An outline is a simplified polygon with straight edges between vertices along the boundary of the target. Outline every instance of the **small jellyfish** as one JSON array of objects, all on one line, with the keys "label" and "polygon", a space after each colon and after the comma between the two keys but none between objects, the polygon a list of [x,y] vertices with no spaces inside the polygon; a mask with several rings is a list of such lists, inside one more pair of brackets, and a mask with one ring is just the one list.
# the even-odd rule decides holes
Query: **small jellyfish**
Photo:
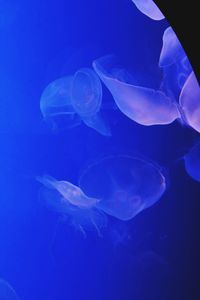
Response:
[{"label": "small jellyfish", "polygon": [[107,214],[123,221],[127,221],[130,220],[143,210],[151,206],[159,200],[165,191],[166,187],[166,182],[165,178],[157,166],[144,160],[123,155],[119,156],[113,156],[105,158],[89,166],[80,176],[79,185],[84,192],[90,197],[94,197],[102,200],[97,203],[96,207],[98,208]]},{"label": "small jellyfish", "polygon": [[180,114],[177,107],[177,103],[172,98],[167,96],[163,91],[144,87],[129,83],[127,80],[130,76],[127,76],[127,71],[126,73],[119,69],[117,70],[114,56],[110,55],[98,59],[93,62],[93,66],[95,70],[99,76],[111,93],[117,105],[121,112],[131,119],[140,124],[149,126],[150,125],[167,124],[171,123],[180,116]]},{"label": "small jellyfish", "polygon": [[84,68],[77,71],[74,76],[71,76],[60,78],[50,83],[45,89],[42,94],[40,102],[40,108],[44,119],[52,121],[54,126],[71,128],[80,125],[82,121],[88,126],[94,129],[101,134],[107,136],[111,136],[110,130],[103,118],[100,111],[102,102],[102,89],[100,80],[94,71],[88,68]]},{"label": "small jellyfish", "polygon": [[192,71],[185,83],[182,89],[179,100],[179,103],[181,107],[185,117],[187,124],[200,133],[200,87],[196,77],[193,71]]},{"label": "small jellyfish", "polygon": [[164,16],[158,7],[154,2],[153,0],[132,0],[135,5],[136,5],[137,9],[150,18],[157,21],[161,20],[165,18]]},{"label": "small jellyfish", "polygon": [[19,300],[19,298],[12,286],[6,281],[4,279],[0,278],[0,300]]},{"label": "small jellyfish", "polygon": [[50,209],[55,211],[70,220],[71,225],[77,228],[86,236],[85,228],[95,228],[100,236],[100,229],[105,226],[106,222],[106,217],[100,210],[96,209],[96,205],[100,200],[96,198],[87,197],[80,188],[67,181],[59,181],[52,177],[45,175],[45,176],[36,178],[39,182],[43,184],[43,188],[40,191],[40,197],[45,205],[49,207]]},{"label": "small jellyfish", "polygon": [[100,113],[100,109],[102,104],[102,86],[99,78],[93,70],[89,68],[83,68],[78,70],[75,74],[73,79],[72,90],[72,104],[76,112],[81,118],[84,123],[88,126],[94,129],[103,135],[107,136],[111,135],[109,127],[107,126]]},{"label": "small jellyfish", "polygon": [[82,122],[79,117],[76,113],[71,103],[71,91],[73,76],[63,77],[56,80],[50,83],[44,90],[41,96],[40,103],[40,108],[43,116],[46,121],[51,120],[54,126],[60,124],[60,119],[62,124],[67,127],[73,127],[78,125]]},{"label": "small jellyfish", "polygon": [[184,157],[185,168],[189,176],[193,178],[195,180],[200,182],[200,142],[198,142],[195,146],[190,149],[190,150]]},{"label": "small jellyfish", "polygon": [[163,37],[163,43],[160,55],[159,62],[159,66],[163,72],[163,76],[162,89],[168,96],[173,98],[178,102],[179,95],[183,86],[185,82],[192,70],[191,65],[183,48],[180,42],[172,28],[168,27],[164,32]]}]

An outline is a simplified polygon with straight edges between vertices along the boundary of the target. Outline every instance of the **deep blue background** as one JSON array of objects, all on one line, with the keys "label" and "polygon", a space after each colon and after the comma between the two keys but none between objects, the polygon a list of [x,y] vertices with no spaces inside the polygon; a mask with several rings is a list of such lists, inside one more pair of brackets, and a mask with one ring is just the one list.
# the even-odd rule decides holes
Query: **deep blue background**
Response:
[{"label": "deep blue background", "polygon": [[[132,300],[198,299],[199,228],[199,202],[200,186],[185,173],[183,163],[178,159],[198,140],[198,134],[176,122],[168,126],[156,126],[146,127],[138,125],[118,112],[107,112],[106,117],[110,123],[113,134],[111,138],[105,138],[84,125],[73,129],[52,134],[43,121],[39,108],[39,101],[42,91],[49,82],[61,76],[73,73],[77,68],[90,66],[93,59],[108,53],[115,53],[120,57],[126,67],[130,68],[137,77],[146,84],[158,84],[160,76],[157,65],[163,31],[167,26],[166,21],[154,22],[138,12],[130,0],[113,1],[75,0],[37,1],[0,1],[0,66],[0,137],[1,141],[0,154],[1,179],[0,194],[0,277],[9,281],[15,288],[21,300],[89,299]],[[89,162],[104,155],[123,154],[148,156],[164,167],[169,179],[169,187],[163,198],[155,205],[126,224],[110,219],[102,239],[89,232],[87,240],[66,223],[58,223],[59,216],[42,206],[38,198],[39,184],[33,179],[37,175],[47,173],[58,178],[64,178],[76,184],[81,173]],[[121,244],[116,244],[116,240],[121,237],[115,232],[128,232],[129,237]],[[113,101],[110,95],[104,87],[104,101]]]}]

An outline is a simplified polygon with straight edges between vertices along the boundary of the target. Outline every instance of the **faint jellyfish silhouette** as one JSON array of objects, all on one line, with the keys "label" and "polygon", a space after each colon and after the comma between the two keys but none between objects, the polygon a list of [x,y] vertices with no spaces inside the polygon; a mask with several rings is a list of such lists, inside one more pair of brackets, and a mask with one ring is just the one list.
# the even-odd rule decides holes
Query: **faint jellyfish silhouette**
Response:
[{"label": "faint jellyfish silhouette", "polygon": [[179,97],[182,88],[185,82],[192,70],[191,65],[183,48],[180,42],[172,28],[168,27],[164,32],[163,37],[163,43],[160,55],[159,62],[159,67],[163,70],[163,74],[162,89],[168,96],[173,98],[177,101]]},{"label": "faint jellyfish silhouette", "polygon": [[87,197],[80,188],[67,181],[59,181],[52,177],[45,175],[46,176],[36,178],[39,182],[43,184],[43,188],[40,191],[40,198],[50,209],[55,211],[60,214],[69,221],[69,223],[82,232],[86,237],[86,233],[85,229],[95,229],[100,237],[101,236],[100,229],[106,225],[106,217],[104,213],[96,209],[96,204],[101,200],[91,197]]},{"label": "faint jellyfish silhouette", "polygon": [[200,182],[200,142],[198,142],[195,146],[190,149],[190,150],[184,157],[185,168],[189,176],[193,178],[195,180]]},{"label": "faint jellyfish silhouette", "polygon": [[144,125],[150,125],[167,124],[171,123],[180,116],[175,100],[168,96],[162,91],[144,87],[138,85],[137,83],[133,84],[126,80],[131,76],[125,72],[121,69],[116,68],[116,60],[113,55],[109,55],[98,59],[93,62],[93,66],[95,70],[99,76],[111,93],[119,109],[128,117],[138,123]]},{"label": "faint jellyfish silhouette", "polygon": [[40,109],[45,120],[50,120],[55,128],[71,128],[80,125],[82,121],[88,126],[94,129],[101,134],[107,136],[111,135],[109,127],[107,126],[100,113],[100,110],[102,102],[102,89],[100,80],[93,70],[88,68],[84,68],[77,71],[74,76],[59,78],[48,85],[43,92],[40,101]]},{"label": "faint jellyfish silhouette", "polygon": [[76,113],[72,105],[71,100],[71,90],[72,86],[73,76],[63,77],[56,80],[50,83],[44,90],[41,96],[40,103],[40,108],[43,116],[46,121],[51,121],[55,129],[57,126],[58,128],[63,127],[71,128],[75,126],[80,125],[81,121],[80,117]]},{"label": "faint jellyfish silhouette", "polygon": [[83,68],[78,70],[75,74],[73,79],[72,90],[72,104],[76,112],[81,118],[84,123],[88,126],[94,129],[103,135],[110,136],[111,134],[109,127],[107,126],[100,113],[100,109],[102,104],[102,86],[99,78],[93,70],[89,68]]},{"label": "faint jellyfish silhouette", "polygon": [[135,5],[136,5],[137,9],[141,11],[144,14],[150,18],[157,21],[164,19],[165,17],[162,13],[158,7],[154,2],[153,0],[132,0]]},{"label": "faint jellyfish silhouette", "polygon": [[185,117],[187,124],[188,124],[194,129],[200,133],[200,87],[194,72],[191,72],[183,87],[180,95],[179,102]]},{"label": "faint jellyfish silhouette", "polygon": [[19,300],[19,298],[12,286],[6,281],[4,279],[0,278],[0,300]]},{"label": "faint jellyfish silhouette", "polygon": [[165,178],[158,167],[152,163],[136,158],[120,155],[122,156],[112,156],[101,160],[89,166],[80,176],[79,185],[84,192],[90,197],[94,197],[101,200],[95,206],[107,214],[124,221],[130,220],[143,210],[151,206],[159,200],[163,194],[166,188],[166,182]]}]

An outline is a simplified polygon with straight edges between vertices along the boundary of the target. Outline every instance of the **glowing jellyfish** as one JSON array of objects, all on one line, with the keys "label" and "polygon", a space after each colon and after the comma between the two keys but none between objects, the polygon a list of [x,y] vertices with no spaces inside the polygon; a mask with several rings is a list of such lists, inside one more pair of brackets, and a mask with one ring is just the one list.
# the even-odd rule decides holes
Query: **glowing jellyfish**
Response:
[{"label": "glowing jellyfish", "polygon": [[127,82],[127,74],[121,69],[116,69],[116,65],[114,57],[110,55],[98,59],[93,62],[93,66],[95,70],[101,79],[107,87],[111,93],[119,109],[128,117],[138,123],[144,125],[169,124],[179,117],[181,117],[177,107],[177,104],[173,98],[167,96],[164,92],[160,90],[156,90],[140,86]]},{"label": "glowing jellyfish", "polygon": [[45,176],[41,177],[37,177],[37,180],[42,183],[44,187],[40,190],[40,197],[47,207],[57,212],[68,219],[71,224],[75,227],[81,230],[81,231],[85,236],[85,229],[91,228],[96,229],[100,236],[100,229],[106,225],[106,217],[100,210],[96,209],[96,205],[100,200],[96,198],[86,196],[80,188],[67,181],[59,181],[49,176]]},{"label": "glowing jellyfish", "polygon": [[184,156],[185,168],[186,170],[189,175],[190,176],[195,180],[200,182],[200,142],[199,142]]},{"label": "glowing jellyfish", "polygon": [[178,101],[179,96],[184,84],[192,70],[192,68],[185,52],[180,42],[172,28],[168,27],[165,31],[163,35],[163,43],[160,55],[159,62],[159,66],[163,71],[163,76],[162,89],[168,96],[173,98]]},{"label": "glowing jellyfish", "polygon": [[12,286],[6,281],[5,280],[0,278],[0,299],[3,300],[19,300],[19,298]]},{"label": "glowing jellyfish", "polygon": [[44,119],[52,121],[55,126],[62,127],[69,127],[69,128],[80,125],[81,121],[82,121],[88,126],[94,129],[98,132],[109,137],[111,134],[109,128],[105,123],[100,113],[100,110],[102,102],[102,89],[100,80],[93,70],[85,68],[77,71],[74,76],[60,78],[49,84],[45,89],[42,94],[40,102],[40,108]]},{"label": "glowing jellyfish", "polygon": [[103,135],[110,136],[111,134],[109,129],[102,117],[100,113],[100,109],[102,104],[102,86],[99,78],[95,72],[91,69],[87,68],[83,68],[78,70],[75,74],[73,79],[72,90],[72,104],[76,112],[81,118],[84,123],[88,126],[94,129]]},{"label": "glowing jellyfish", "polygon": [[153,0],[132,0],[134,4],[135,4],[138,9],[139,10],[144,14],[150,18],[157,21],[161,20],[165,18],[164,16],[158,7],[154,2]]},{"label": "glowing jellyfish", "polygon": [[166,181],[158,166],[155,165],[144,160],[127,156],[112,156],[101,160],[89,166],[82,174],[80,178],[79,185],[84,192],[90,197],[101,199],[101,201],[97,203],[96,207],[108,214],[124,221],[130,220],[142,211],[156,203],[162,196],[166,188]]},{"label": "glowing jellyfish", "polygon": [[186,82],[185,83],[181,92],[179,102],[184,114],[187,123],[194,129],[199,132],[200,132],[200,87],[194,72],[191,72]]},{"label": "glowing jellyfish", "polygon": [[66,77],[60,78],[50,83],[44,90],[41,96],[40,103],[40,108],[43,116],[45,120],[51,120],[55,126],[60,123],[61,118],[61,123],[68,127],[73,127],[78,125],[82,122],[79,117],[76,113],[72,105],[71,100],[71,90],[72,86],[73,76]]}]

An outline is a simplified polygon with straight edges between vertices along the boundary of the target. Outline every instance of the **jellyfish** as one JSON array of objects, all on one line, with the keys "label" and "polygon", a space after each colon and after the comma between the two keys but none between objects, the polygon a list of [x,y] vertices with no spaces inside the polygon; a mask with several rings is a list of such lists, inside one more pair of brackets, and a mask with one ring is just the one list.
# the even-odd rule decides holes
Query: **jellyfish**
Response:
[{"label": "jellyfish", "polygon": [[6,281],[4,279],[0,278],[0,299],[3,300],[19,300],[19,298],[12,286]]},{"label": "jellyfish", "polygon": [[89,68],[83,68],[78,70],[75,74],[73,79],[72,90],[72,104],[76,112],[81,118],[84,123],[88,126],[94,129],[103,135],[107,136],[111,135],[110,129],[101,116],[100,109],[102,105],[102,86],[99,78],[93,70]]},{"label": "jellyfish", "polygon": [[161,86],[166,95],[178,101],[180,93],[186,81],[192,70],[192,68],[187,56],[183,48],[172,27],[168,27],[164,32],[163,37],[163,42],[161,51],[159,59],[159,66],[163,72],[163,80]]},{"label": "jellyfish", "polygon": [[165,18],[164,16],[158,7],[154,2],[153,0],[132,0],[135,5],[136,5],[137,9],[141,11],[144,14],[150,18],[157,21],[161,20]]},{"label": "jellyfish", "polygon": [[163,71],[163,76],[162,89],[168,96],[173,97],[179,101],[179,109],[181,116],[182,122],[190,126],[194,129],[200,132],[200,123],[199,119],[200,107],[200,88],[196,77],[192,69],[191,65],[187,56],[181,44],[172,28],[168,27],[165,31],[163,37],[163,44],[160,55],[159,64]]},{"label": "jellyfish", "polygon": [[83,122],[88,126],[94,129],[101,134],[107,136],[111,135],[109,127],[104,120],[100,112],[102,101],[102,89],[100,80],[93,70],[88,68],[84,68],[77,71],[74,76],[62,77],[50,83],[43,91],[40,102],[40,109],[45,120],[51,120],[54,126],[72,128],[79,125]]},{"label": "jellyfish", "polygon": [[106,225],[106,217],[104,213],[100,211],[96,208],[96,204],[100,201],[100,199],[89,197],[78,187],[67,181],[59,181],[52,177],[47,175],[40,177],[39,175],[36,179],[41,183],[42,183],[43,187],[40,191],[40,197],[45,205],[49,207],[51,210],[55,211],[68,220],[71,225],[78,229],[86,236],[86,229],[95,229],[100,237],[101,236],[100,229]]},{"label": "jellyfish", "polygon": [[167,124],[171,123],[179,117],[180,117],[180,113],[177,107],[176,101],[172,98],[167,96],[163,91],[145,87],[137,85],[137,83],[131,83],[126,79],[130,79],[130,75],[122,69],[116,69],[115,57],[112,55],[108,55],[98,59],[93,62],[93,66],[95,70],[99,76],[111,93],[117,105],[121,112],[134,121],[140,124],[149,126],[150,125]]},{"label": "jellyfish", "polygon": [[200,140],[198,143],[193,146],[190,150],[184,157],[185,168],[189,176],[193,178],[195,180],[199,182],[200,182]]},{"label": "jellyfish", "polygon": [[200,133],[200,87],[196,77],[193,71],[192,71],[185,83],[182,90],[180,95],[179,102],[185,117],[186,121],[187,124]]},{"label": "jellyfish", "polygon": [[102,200],[96,203],[97,208],[105,213],[122,221],[129,221],[142,211],[156,203],[162,196],[166,189],[166,180],[159,167],[155,164],[142,159],[140,159],[124,155],[117,155],[108,157],[107,157],[88,166],[81,174],[79,182],[79,186],[88,197],[94,197]]},{"label": "jellyfish", "polygon": [[64,77],[57,79],[49,84],[47,86],[44,90],[41,96],[40,103],[40,109],[43,116],[45,120],[49,120],[52,121],[54,126],[59,123],[61,118],[61,123],[65,126],[70,128],[75,126],[80,125],[81,121],[79,117],[76,113],[71,103],[71,91],[73,76]]}]

